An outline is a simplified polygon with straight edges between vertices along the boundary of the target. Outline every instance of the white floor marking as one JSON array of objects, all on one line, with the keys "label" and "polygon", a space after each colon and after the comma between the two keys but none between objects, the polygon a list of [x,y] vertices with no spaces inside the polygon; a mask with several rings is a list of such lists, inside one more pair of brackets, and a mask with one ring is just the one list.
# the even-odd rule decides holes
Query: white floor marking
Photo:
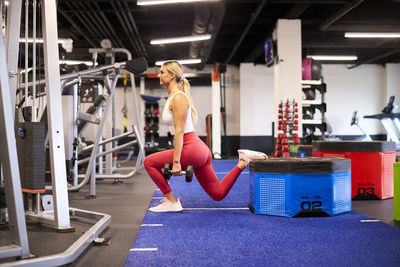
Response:
[{"label": "white floor marking", "polygon": [[[226,174],[229,172],[215,172],[215,174]],[[247,172],[243,172],[240,174],[249,174],[248,170]]]},{"label": "white floor marking", "polygon": [[246,207],[247,208],[242,207],[244,208],[184,208],[184,210],[247,210],[250,208]]},{"label": "white floor marking", "polygon": [[155,191],[159,191],[161,190],[157,188],[156,190],[155,188]]},{"label": "white floor marking", "polygon": [[152,227],[159,226],[163,226],[163,224],[143,224],[140,226],[147,226]]},{"label": "white floor marking", "polygon": [[134,248],[129,250],[131,251],[129,252],[136,251],[156,251],[159,249],[157,248]]},{"label": "white floor marking", "polygon": [[379,220],[373,219],[375,220],[360,220],[360,222],[380,222],[380,220]]},{"label": "white floor marking", "polygon": [[151,197],[154,199],[163,199],[165,197]]}]

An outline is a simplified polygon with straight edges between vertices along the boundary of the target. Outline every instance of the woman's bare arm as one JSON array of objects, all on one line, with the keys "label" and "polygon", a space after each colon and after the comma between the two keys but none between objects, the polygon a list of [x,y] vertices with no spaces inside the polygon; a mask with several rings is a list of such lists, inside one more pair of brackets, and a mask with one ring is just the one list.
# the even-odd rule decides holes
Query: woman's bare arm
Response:
[{"label": "woman's bare arm", "polygon": [[186,96],[178,92],[173,98],[170,103],[170,107],[172,111],[173,115],[175,132],[174,141],[174,149],[173,162],[172,173],[175,175],[181,175],[181,168],[180,161],[183,143],[184,129],[188,113],[188,109],[189,105]]}]

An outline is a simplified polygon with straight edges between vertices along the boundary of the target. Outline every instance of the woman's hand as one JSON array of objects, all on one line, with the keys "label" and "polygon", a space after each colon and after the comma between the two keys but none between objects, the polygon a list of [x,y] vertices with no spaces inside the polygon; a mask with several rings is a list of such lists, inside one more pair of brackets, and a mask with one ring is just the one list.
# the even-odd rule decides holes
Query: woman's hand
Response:
[{"label": "woman's hand", "polygon": [[173,164],[172,171],[171,171],[174,176],[180,176],[181,174],[181,164],[178,162],[174,163]]}]

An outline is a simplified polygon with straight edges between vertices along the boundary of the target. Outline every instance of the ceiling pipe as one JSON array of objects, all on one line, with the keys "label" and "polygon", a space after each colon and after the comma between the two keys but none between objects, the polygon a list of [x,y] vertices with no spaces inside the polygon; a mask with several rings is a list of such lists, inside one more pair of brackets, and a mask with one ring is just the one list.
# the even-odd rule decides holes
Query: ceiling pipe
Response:
[{"label": "ceiling pipe", "polygon": [[99,13],[101,18],[104,22],[112,34],[113,38],[115,39],[118,44],[116,45],[122,48],[125,47],[122,42],[119,38],[111,24],[109,20],[105,15],[103,11],[100,7],[96,1],[94,4],[94,5]]},{"label": "ceiling pipe", "polygon": [[122,20],[124,21],[125,25],[129,32],[129,37],[131,40],[133,35],[133,40],[136,46],[137,51],[136,51],[139,56],[143,56],[143,52],[141,47],[138,41],[138,39],[135,32],[134,31],[131,24],[128,19],[127,15],[124,9],[124,8],[120,2],[116,2],[117,5],[119,10],[120,10],[120,16],[122,16]]},{"label": "ceiling pipe", "polygon": [[72,6],[72,3],[67,3],[68,7],[71,9],[75,10],[73,14],[75,15],[75,16],[83,26],[87,29],[94,39],[98,39],[97,33],[96,30],[94,30],[92,26],[87,23],[86,20],[84,20],[79,12],[76,11],[80,9],[75,6],[76,5]]},{"label": "ceiling pipe", "polygon": [[[147,58],[147,53],[136,26],[136,24],[132,16],[131,20],[129,17],[130,13],[129,12],[125,10],[127,6],[126,4],[125,8],[120,2],[117,2],[118,7],[122,16],[122,20],[124,21],[125,27],[128,30],[129,34],[129,38],[131,42],[134,42],[135,46],[134,46],[136,54],[139,56],[146,56]],[[133,35],[133,40],[132,38]]]},{"label": "ceiling pipe", "polygon": [[79,7],[77,3],[77,7],[79,11],[86,19],[92,26],[96,31],[98,35],[99,39],[99,40],[104,39],[105,34],[105,30],[102,28],[100,23],[96,21],[96,19],[92,11],[90,12],[86,11],[80,11],[84,9],[85,9],[85,3],[83,2],[79,2]]},{"label": "ceiling pipe", "polygon": [[128,17],[136,34],[137,40],[138,38],[139,46],[142,48],[143,56],[148,57],[148,55],[146,47],[145,47],[141,37],[135,21],[133,17],[132,12],[129,8],[128,4],[125,0],[124,2],[125,8],[126,13],[127,11]]},{"label": "ceiling pipe", "polygon": [[131,34],[126,26],[126,24],[121,17],[121,15],[119,11],[115,5],[114,1],[110,1],[111,4],[114,9],[115,16],[117,17],[125,33],[128,37],[128,39],[133,48],[136,55],[139,56],[140,56],[140,50],[136,43],[134,41],[131,36],[133,34]]},{"label": "ceiling pipe", "polygon": [[353,65],[349,67],[348,68],[348,69],[352,69],[359,66],[363,64],[366,64],[373,63],[383,58],[390,56],[394,54],[400,53],[400,48],[399,48],[392,50],[383,54],[379,56],[374,57],[363,61]]},{"label": "ceiling pipe", "polygon": [[364,0],[354,0],[345,7],[341,9],[337,12],[332,15],[324,21],[323,21],[319,27],[320,30],[323,31],[327,30],[327,28],[356,7],[361,4]]},{"label": "ceiling pipe", "polygon": [[57,9],[58,13],[60,13],[71,25],[90,45],[94,47],[96,47],[95,43],[86,35],[88,34],[83,33],[81,29],[81,28],[76,25],[74,20],[62,10],[59,8]]},{"label": "ceiling pipe", "polygon": [[93,37],[95,37],[97,41],[98,40],[102,37],[99,36],[101,36],[100,32],[93,24],[89,19],[87,15],[86,15],[79,10],[81,9],[78,4],[79,3],[71,3],[75,9],[76,10],[74,13],[85,27],[89,29],[90,29],[93,34]]},{"label": "ceiling pipe", "polygon": [[229,64],[243,40],[247,34],[251,27],[254,23],[260,13],[264,7],[267,2],[267,0],[262,0],[259,4],[256,10],[252,15],[245,29],[242,33],[239,39],[234,46],[234,47],[231,53],[228,57],[225,63],[228,64]]},{"label": "ceiling pipe", "polygon": [[[92,17],[94,25],[95,23],[103,34],[102,38],[104,38],[107,36],[113,36],[112,34],[107,27],[104,20],[100,18],[99,13],[98,15],[97,10],[93,10],[93,8],[90,12],[86,12],[88,13],[90,17]],[[89,3],[87,3],[81,2],[83,5],[83,7],[90,8]],[[112,45],[120,47],[120,44],[115,43],[120,40],[115,40],[114,44]],[[95,2],[94,4],[96,4]]]}]

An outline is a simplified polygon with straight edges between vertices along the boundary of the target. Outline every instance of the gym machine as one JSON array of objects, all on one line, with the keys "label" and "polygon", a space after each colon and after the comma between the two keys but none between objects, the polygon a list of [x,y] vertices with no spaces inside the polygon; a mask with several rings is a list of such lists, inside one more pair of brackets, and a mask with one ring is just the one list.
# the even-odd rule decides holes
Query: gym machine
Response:
[{"label": "gym machine", "polygon": [[[19,258],[15,261],[2,263],[5,266],[50,266],[63,265],[73,262],[98,236],[111,223],[111,216],[106,214],[77,209],[69,207],[65,162],[64,141],[64,132],[62,123],[61,94],[62,89],[78,83],[81,75],[89,73],[87,72],[72,74],[61,77],[59,71],[57,35],[56,0],[43,0],[41,6],[43,17],[44,60],[46,79],[42,84],[46,89],[45,95],[47,103],[48,135],[50,146],[50,157],[53,195],[45,199],[47,204],[53,200],[52,209],[41,212],[40,207],[40,195],[37,193],[37,210],[24,213],[24,208],[21,190],[20,169],[18,165],[16,143],[14,131],[14,112],[16,85],[16,72],[18,60],[18,44],[22,1],[15,0],[10,2],[8,9],[6,36],[6,41],[0,33],[0,129],[0,148],[3,153],[1,159],[4,181],[5,195],[9,219],[9,227],[11,235],[10,245],[0,246],[0,259]],[[70,216],[79,217],[97,221],[94,225],[80,236],[67,250],[62,253],[29,259],[30,253],[25,217],[31,221],[54,225],[58,232],[68,232],[74,230],[70,223]],[[126,69],[131,72],[141,71],[135,62],[129,61],[99,68],[95,70],[102,73],[107,81],[107,85],[110,92],[109,98],[112,98],[118,76],[122,69]],[[24,88],[41,86],[34,78],[32,83],[25,82]],[[99,143],[97,137],[89,165],[93,163],[94,155]],[[106,113],[110,108],[109,101],[105,107]],[[3,29],[3,23],[0,19],[0,28]],[[35,117],[36,108],[32,108]],[[24,12],[27,17],[29,12]],[[100,123],[100,128],[105,124]],[[34,91],[33,96],[37,96]]]},{"label": "gym machine", "polygon": [[[70,186],[67,190],[72,191],[76,191],[82,188],[88,181],[91,176],[89,196],[95,196],[95,182],[96,178],[107,179],[126,179],[130,178],[138,171],[143,163],[144,158],[143,143],[138,128],[134,125],[133,131],[109,138],[105,140],[101,140],[103,131],[107,116],[111,110],[115,89],[120,72],[124,69],[132,73],[139,74],[147,69],[147,61],[143,58],[137,58],[126,62],[114,64],[86,70],[76,73],[67,74],[60,76],[64,84],[76,80],[88,78],[93,80],[94,76],[104,80],[105,86],[108,90],[108,96],[105,100],[101,99],[95,102],[93,107],[89,108],[89,112],[85,113],[79,113],[79,119],[88,122],[99,124],[94,144],[83,148],[80,152],[91,150],[90,158],[75,160],[77,165],[89,162],[85,175],[78,175],[76,172],[76,178],[85,178],[79,184]],[[139,154],[137,159],[136,166],[129,174],[96,174],[94,170],[96,158],[112,153],[130,146],[137,143],[139,147]],[[134,135],[137,139],[127,143],[102,152],[98,153],[99,146],[112,142],[121,138]],[[102,103],[106,104],[101,118],[94,116],[95,111],[100,109]],[[82,131],[85,127],[87,123],[81,123],[78,127]],[[75,158],[78,159],[78,152],[75,148]],[[77,122],[77,118],[73,118],[73,122]],[[109,79],[113,78],[112,83]],[[74,168],[74,172],[78,169]]]},{"label": "gym machine", "polygon": [[351,122],[351,126],[355,125],[360,129],[363,134],[364,135],[356,139],[356,141],[372,141],[372,139],[368,133],[359,125],[359,119],[357,115],[357,111],[354,111],[352,117]]},{"label": "gym machine", "polygon": [[[106,63],[111,64],[115,64],[115,55],[120,54],[125,55],[128,61],[132,59],[132,55],[130,51],[124,48],[113,48],[111,41],[107,39],[103,39],[101,42],[101,48],[90,48],[89,51],[92,55],[93,64],[97,62],[98,56],[100,54],[105,54]],[[141,113],[140,104],[138,100],[138,96],[135,85],[134,75],[130,72],[129,76],[131,83],[131,87],[133,99],[136,115],[136,123],[138,132],[143,140],[144,136],[142,130]],[[116,166],[116,162],[118,164],[122,162],[112,161],[112,154],[106,155],[105,166],[106,170],[105,171],[107,175],[111,175],[118,166]],[[112,117],[112,125],[107,133],[110,137],[115,135],[115,102],[113,98],[111,117]],[[136,169],[141,169],[143,166],[143,161],[144,157],[138,157],[138,161],[136,165]],[[105,145],[107,150],[112,149],[116,146],[116,140]],[[124,176],[119,178],[115,176],[116,182],[118,178],[119,179],[124,179],[129,178],[135,174],[135,172],[131,172],[129,176],[124,175]],[[119,177],[119,174],[115,175]]]},{"label": "gym machine", "polygon": [[[105,77],[104,75],[106,88],[108,88],[109,94],[105,103],[105,108],[103,116],[100,120],[94,145],[83,148],[81,151],[92,149],[90,158],[77,160],[77,165],[89,162],[85,175],[78,175],[78,178],[84,178],[79,185],[73,186],[68,189],[71,191],[76,191],[83,187],[88,181],[90,176],[92,178],[90,184],[90,191],[89,196],[95,196],[95,182],[96,178],[107,179],[127,179],[132,177],[139,170],[143,163],[144,157],[143,143],[137,126],[134,126],[132,132],[125,133],[118,136],[114,136],[108,139],[101,141],[102,133],[105,125],[105,121],[110,111],[113,101],[113,97],[120,69],[125,69],[132,73],[139,74],[147,69],[147,61],[143,58],[139,58],[137,59],[130,60],[125,63],[116,63],[112,65],[92,69],[75,74],[71,78],[75,78],[79,76],[83,77],[88,74],[97,74],[101,76],[103,75],[104,71],[112,70],[114,77],[113,83],[111,85],[108,73]],[[96,158],[112,153],[130,146],[137,143],[140,151],[139,152],[135,167],[129,174],[96,174],[94,170]],[[132,136],[136,136],[136,140],[131,141],[122,145],[112,148],[98,154],[99,145],[103,145],[128,136]]]},{"label": "gym machine", "polygon": [[396,150],[400,150],[400,113],[394,113],[397,111],[398,107],[397,105],[394,105],[394,102],[395,96],[391,96],[389,99],[388,103],[384,108],[380,114],[368,115],[364,116],[364,118],[373,119],[378,119],[382,124],[387,134],[387,140],[395,142],[396,146]]}]

